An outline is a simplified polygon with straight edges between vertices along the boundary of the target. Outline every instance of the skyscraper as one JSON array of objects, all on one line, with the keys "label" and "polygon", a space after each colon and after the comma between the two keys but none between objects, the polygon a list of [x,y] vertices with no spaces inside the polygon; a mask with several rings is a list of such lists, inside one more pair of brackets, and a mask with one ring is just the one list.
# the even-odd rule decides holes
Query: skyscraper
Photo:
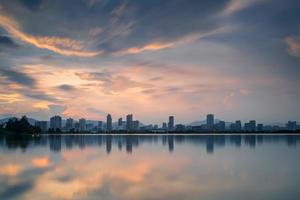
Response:
[{"label": "skyscraper", "polygon": [[221,132],[225,131],[226,126],[225,121],[219,121],[216,125],[215,123],[216,130]]},{"label": "skyscraper", "polygon": [[236,126],[236,131],[241,131],[242,129],[242,124],[240,120],[238,120],[235,122]]},{"label": "skyscraper", "polygon": [[133,130],[137,131],[138,129],[139,131],[139,122],[140,121],[137,120],[133,121],[133,128],[132,126]]},{"label": "skyscraper", "polygon": [[121,127],[122,125],[122,118],[119,118],[118,121],[118,126]]},{"label": "skyscraper", "polygon": [[86,120],[84,118],[80,118],[82,119],[79,119],[79,130],[82,131],[86,131]]},{"label": "skyscraper", "polygon": [[255,130],[256,132],[256,121],[255,120],[251,120],[249,121],[250,127],[250,131],[254,132]]},{"label": "skyscraper", "polygon": [[66,131],[70,131],[73,127],[74,129],[74,123],[73,125],[74,121],[72,118],[68,118],[66,121]]},{"label": "skyscraper", "polygon": [[165,122],[163,122],[162,127],[163,130],[167,130],[167,123]]},{"label": "skyscraper", "polygon": [[110,114],[108,114],[106,119],[106,123],[107,127],[106,128],[108,132],[112,131],[112,118]]},{"label": "skyscraper", "polygon": [[214,125],[214,115],[212,114],[207,114],[206,119],[206,121],[207,129],[212,130]]},{"label": "skyscraper", "polygon": [[50,128],[55,129],[53,130],[60,129],[61,131],[62,125],[62,118],[59,116],[54,116],[50,118]]},{"label": "skyscraper", "polygon": [[40,128],[42,132],[46,132],[47,130],[47,121],[36,121],[35,124],[35,126]]},{"label": "skyscraper", "polygon": [[128,114],[126,117],[126,129],[127,131],[131,131],[133,128],[133,115],[132,114]]},{"label": "skyscraper", "polygon": [[98,125],[97,128],[98,132],[101,132],[102,130],[102,125],[103,125],[102,121],[98,121]]},{"label": "skyscraper", "polygon": [[295,131],[297,128],[297,122],[295,121],[288,121],[286,125],[287,130],[291,131]]},{"label": "skyscraper", "polygon": [[169,116],[168,129],[169,130],[174,130],[174,116]]}]

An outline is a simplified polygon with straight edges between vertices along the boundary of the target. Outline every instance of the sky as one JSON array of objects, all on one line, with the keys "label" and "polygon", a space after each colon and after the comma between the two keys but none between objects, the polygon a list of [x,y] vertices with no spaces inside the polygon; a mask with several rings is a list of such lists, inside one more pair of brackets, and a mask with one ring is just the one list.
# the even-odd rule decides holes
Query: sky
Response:
[{"label": "sky", "polygon": [[300,0],[221,0],[215,1],[203,0],[37,0],[0,0],[0,117],[17,116],[26,115],[37,119],[46,120],[51,116],[58,114],[66,117],[104,120],[109,112],[114,120],[133,112],[134,118],[146,123],[159,123],[167,120],[168,115],[175,115],[175,123],[186,123],[205,118],[207,113],[214,113],[216,118],[231,121],[239,119],[244,121],[254,119],[261,123],[282,122],[289,120],[300,120],[300,107],[299,103],[300,93]]}]

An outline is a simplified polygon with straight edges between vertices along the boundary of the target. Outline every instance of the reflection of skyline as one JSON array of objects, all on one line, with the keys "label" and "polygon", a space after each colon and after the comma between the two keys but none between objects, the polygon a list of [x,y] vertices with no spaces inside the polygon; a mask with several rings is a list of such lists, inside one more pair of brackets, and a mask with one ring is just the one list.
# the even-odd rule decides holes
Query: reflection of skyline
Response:
[{"label": "reflection of skyline", "polygon": [[294,175],[299,171],[300,165],[298,144],[300,136],[276,136],[234,135],[229,136],[219,135],[194,136],[178,135],[149,135],[145,136],[127,135],[118,136],[108,135],[77,135],[73,136],[59,135],[28,138],[19,141],[6,137],[0,137],[0,154],[1,158],[0,177],[0,199],[41,199],[45,200],[58,199],[102,199],[111,200],[122,199],[126,200],[139,199],[156,199],[160,200],[169,199],[177,200],[222,199],[226,200],[246,198],[244,199],[253,199],[251,195],[245,197],[245,194],[255,194],[256,199],[275,199],[288,191],[290,199],[299,200],[298,186],[300,182],[300,178]]},{"label": "reflection of skyline", "polygon": [[206,153],[210,154],[214,152],[215,148],[221,148],[225,146],[242,147],[246,147],[248,146],[254,148],[259,144],[277,142],[283,143],[289,146],[296,146],[300,140],[300,136],[294,135],[114,135],[116,136],[108,135],[46,135],[48,136],[34,137],[27,137],[20,139],[15,139],[8,136],[0,136],[0,144],[1,148],[15,149],[20,148],[25,151],[29,145],[36,147],[40,146],[44,147],[49,146],[49,149],[53,152],[61,152],[62,149],[70,150],[74,148],[84,149],[90,146],[97,146],[101,148],[105,148],[107,154],[111,153],[113,149],[120,151],[125,151],[130,154],[133,153],[135,149],[144,144],[151,143],[155,143],[156,145],[167,146],[170,153],[176,150],[176,145],[183,144],[206,146]]}]

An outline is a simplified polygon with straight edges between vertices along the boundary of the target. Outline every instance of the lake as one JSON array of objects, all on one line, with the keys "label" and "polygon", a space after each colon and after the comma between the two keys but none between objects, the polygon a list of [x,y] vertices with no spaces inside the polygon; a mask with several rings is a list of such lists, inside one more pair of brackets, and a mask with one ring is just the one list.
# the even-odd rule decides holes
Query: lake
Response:
[{"label": "lake", "polygon": [[18,138],[0,136],[0,199],[38,199],[45,200],[49,199],[112,200],[166,200],[170,199],[179,200],[232,200],[236,199],[251,200],[255,199],[264,200],[300,200],[300,194],[300,136],[291,135],[175,135],[56,135],[35,137],[28,136],[22,139]]}]

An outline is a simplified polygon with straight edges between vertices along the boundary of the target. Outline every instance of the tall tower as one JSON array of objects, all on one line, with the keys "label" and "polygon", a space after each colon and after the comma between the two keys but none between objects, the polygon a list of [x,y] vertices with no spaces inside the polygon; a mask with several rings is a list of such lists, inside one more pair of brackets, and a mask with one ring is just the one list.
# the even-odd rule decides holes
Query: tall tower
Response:
[{"label": "tall tower", "polygon": [[213,130],[214,122],[214,115],[212,114],[207,114],[206,118],[206,122],[207,128],[211,130],[212,128]]},{"label": "tall tower", "polygon": [[82,119],[79,119],[79,129],[82,133],[82,131],[86,131],[86,120],[84,118],[80,118]]},{"label": "tall tower", "polygon": [[126,117],[126,129],[127,131],[131,131],[133,128],[133,115],[132,114],[128,114]]},{"label": "tall tower", "polygon": [[50,118],[50,128],[56,129],[60,129],[61,131],[62,125],[62,118],[59,116],[54,116]]},{"label": "tall tower", "polygon": [[168,129],[169,130],[173,130],[174,128],[174,116],[169,116]]},{"label": "tall tower", "polygon": [[107,130],[108,132],[112,131],[112,118],[110,114],[109,115],[108,113],[106,122],[107,124]]}]

